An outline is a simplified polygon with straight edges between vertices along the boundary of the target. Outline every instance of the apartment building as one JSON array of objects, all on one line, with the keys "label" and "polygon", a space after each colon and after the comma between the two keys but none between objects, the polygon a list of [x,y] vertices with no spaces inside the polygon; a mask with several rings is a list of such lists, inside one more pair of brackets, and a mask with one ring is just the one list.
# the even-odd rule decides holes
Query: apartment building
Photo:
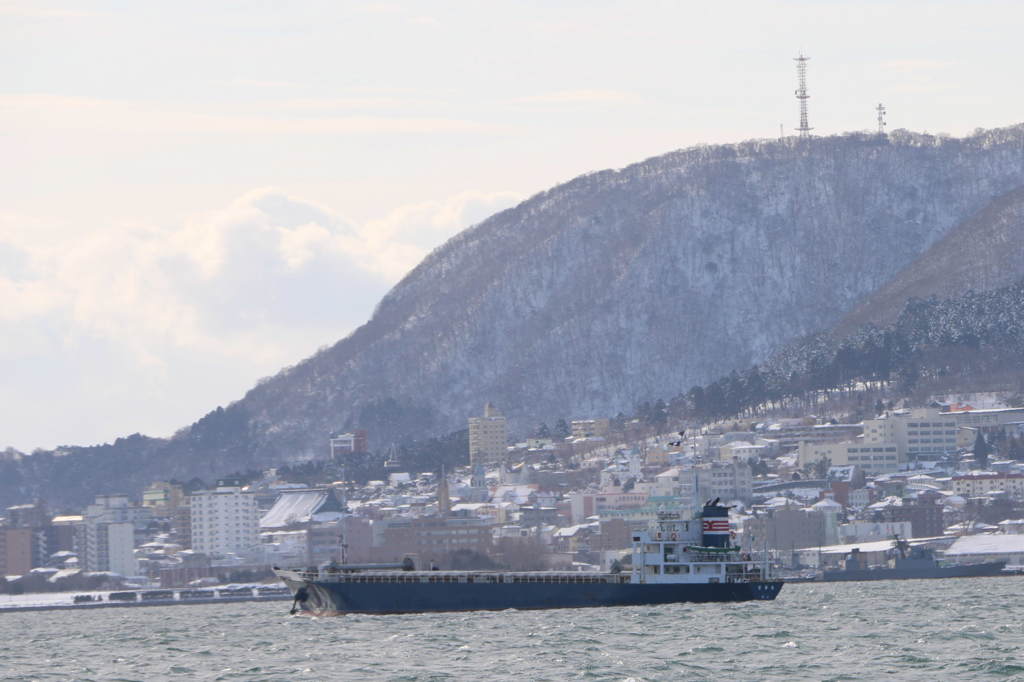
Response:
[{"label": "apartment building", "polygon": [[954,493],[966,498],[982,496],[999,491],[1007,493],[1012,499],[1020,501],[1024,499],[1024,474],[977,472],[953,476],[952,485]]},{"label": "apartment building", "polygon": [[483,416],[470,417],[468,421],[469,427],[469,453],[471,466],[492,464],[503,461],[506,455],[508,442],[507,429],[507,420],[494,405],[488,402],[485,406]]},{"label": "apartment building", "polygon": [[84,559],[84,568],[88,571],[109,571],[125,576],[133,576],[138,572],[138,566],[134,553],[136,523],[143,523],[151,514],[150,510],[134,506],[127,495],[101,495],[96,497],[94,503],[87,506],[82,516],[80,560]]},{"label": "apartment building", "polygon": [[259,514],[254,493],[242,489],[239,482],[234,480],[220,480],[214,490],[195,492],[190,498],[190,517],[192,549],[209,555],[223,555],[231,553],[243,553],[259,546]]}]

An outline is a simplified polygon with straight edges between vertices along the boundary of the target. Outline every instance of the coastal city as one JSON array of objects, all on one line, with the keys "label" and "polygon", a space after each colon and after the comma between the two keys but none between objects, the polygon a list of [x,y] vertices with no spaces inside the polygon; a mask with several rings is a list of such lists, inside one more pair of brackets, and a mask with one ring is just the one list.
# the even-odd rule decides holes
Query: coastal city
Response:
[{"label": "coastal city", "polygon": [[877,415],[852,424],[811,415],[707,424],[666,434],[642,419],[588,418],[541,427],[532,437],[510,444],[507,418],[490,402],[468,420],[469,464],[450,471],[409,471],[398,461],[385,461],[386,478],[359,483],[346,478],[347,462],[367,452],[368,433],[358,429],[326,438],[320,470],[338,478],[295,483],[270,468],[254,480],[226,479],[190,491],[180,482],[155,481],[143,490],[101,495],[82,510],[51,510],[43,500],[6,508],[0,521],[0,595],[49,592],[193,588],[230,583],[275,584],[271,567],[394,563],[409,558],[421,569],[615,571],[630,563],[631,536],[668,511],[690,519],[708,499],[729,505],[731,544],[769,564],[774,574],[791,579],[818,579],[856,554],[863,567],[883,565],[901,544],[933,551],[946,566],[1001,562],[1006,573],[1024,569],[1024,409],[998,393],[934,397],[925,407],[877,403]]},{"label": "coastal city", "polygon": [[107,0],[0,0],[7,69],[0,71],[0,116],[6,138],[0,250],[0,680],[487,680],[657,682],[665,680],[1024,680],[1024,123],[1019,71],[1024,4],[1001,2],[409,2],[124,3]]}]

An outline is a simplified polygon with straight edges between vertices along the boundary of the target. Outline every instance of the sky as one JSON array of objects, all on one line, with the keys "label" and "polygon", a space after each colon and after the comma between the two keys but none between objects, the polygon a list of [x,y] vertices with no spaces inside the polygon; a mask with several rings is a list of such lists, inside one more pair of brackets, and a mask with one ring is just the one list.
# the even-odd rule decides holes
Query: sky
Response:
[{"label": "sky", "polygon": [[370,317],[379,299],[430,251],[488,215],[579,174],[624,165],[686,146],[776,137],[798,125],[793,57],[801,50],[809,56],[810,125],[821,135],[874,128],[876,103],[887,105],[889,127],[958,135],[1024,121],[1022,6],[1017,2],[816,1],[812,2],[538,2],[195,2],[0,0],[0,449],[102,443],[136,432],[163,437],[243,395],[252,385],[347,335]]}]

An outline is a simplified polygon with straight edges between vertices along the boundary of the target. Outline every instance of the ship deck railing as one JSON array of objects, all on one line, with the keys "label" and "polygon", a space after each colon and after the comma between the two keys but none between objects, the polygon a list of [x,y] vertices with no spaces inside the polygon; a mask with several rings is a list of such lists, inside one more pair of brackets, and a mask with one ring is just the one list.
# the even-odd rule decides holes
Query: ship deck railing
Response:
[{"label": "ship deck railing", "polygon": [[320,571],[290,571],[297,579],[310,582],[383,583],[471,583],[491,584],[530,583],[574,584],[609,584],[630,583],[630,573],[539,572],[485,572],[463,571],[390,571],[368,572],[337,572],[322,570]]},{"label": "ship deck railing", "polygon": [[[389,571],[367,572],[297,571],[288,571],[296,579],[307,582],[336,583],[383,583],[392,584],[415,583],[510,584],[533,583],[558,584],[624,584],[632,582],[631,573],[535,572],[483,572],[461,571]],[[767,582],[777,578],[764,576],[759,569],[748,569],[742,571],[730,572],[723,576],[725,582]]]},{"label": "ship deck railing", "polygon": [[779,580],[778,578],[771,576],[765,576],[759,571],[745,571],[745,572],[727,575],[727,582],[775,582]]}]

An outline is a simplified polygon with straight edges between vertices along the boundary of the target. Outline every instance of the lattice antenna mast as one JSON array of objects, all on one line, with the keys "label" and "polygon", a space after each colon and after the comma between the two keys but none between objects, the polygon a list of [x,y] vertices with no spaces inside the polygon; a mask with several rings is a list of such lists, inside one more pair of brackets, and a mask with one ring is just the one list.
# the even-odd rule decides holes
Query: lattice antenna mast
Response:
[{"label": "lattice antenna mast", "polygon": [[798,57],[793,59],[796,63],[797,75],[797,82],[798,86],[795,92],[795,97],[799,101],[800,117],[800,124],[797,129],[801,138],[808,137],[812,129],[808,123],[807,99],[808,100],[806,76],[807,62],[811,58],[804,56],[801,51]]},{"label": "lattice antenna mast", "polygon": [[886,120],[885,122],[886,109],[882,103],[879,103],[876,108],[877,113],[878,131],[879,135],[885,136]]}]

